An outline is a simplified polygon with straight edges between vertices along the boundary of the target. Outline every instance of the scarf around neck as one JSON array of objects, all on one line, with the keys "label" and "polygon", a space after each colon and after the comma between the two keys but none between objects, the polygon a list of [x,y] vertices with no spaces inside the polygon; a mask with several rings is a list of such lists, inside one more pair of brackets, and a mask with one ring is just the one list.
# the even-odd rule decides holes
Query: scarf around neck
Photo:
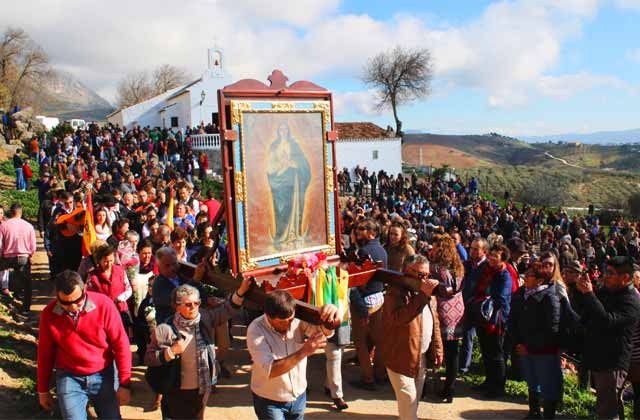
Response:
[{"label": "scarf around neck", "polygon": [[199,394],[202,395],[210,388],[212,384],[208,356],[208,346],[200,330],[200,324],[201,316],[199,312],[195,319],[185,319],[180,313],[176,312],[174,318],[174,324],[177,328],[191,332],[196,342],[196,356],[198,369],[197,373],[199,389]]}]

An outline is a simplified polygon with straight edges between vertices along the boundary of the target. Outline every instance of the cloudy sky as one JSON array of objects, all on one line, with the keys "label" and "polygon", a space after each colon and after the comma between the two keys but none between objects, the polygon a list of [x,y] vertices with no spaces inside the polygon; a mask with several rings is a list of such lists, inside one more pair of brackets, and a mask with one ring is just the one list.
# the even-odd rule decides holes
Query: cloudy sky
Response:
[{"label": "cloudy sky", "polygon": [[185,67],[196,76],[206,67],[206,50],[215,41],[224,48],[226,67],[232,78],[265,78],[273,68],[281,68],[291,81],[305,79],[323,85],[336,93],[336,121],[372,121],[384,126],[393,122],[390,110],[377,111],[372,105],[372,94],[358,79],[368,58],[399,45],[428,48],[433,54],[435,74],[430,98],[399,109],[405,129],[442,133],[484,133],[492,131],[515,135],[536,135],[636,128],[640,127],[640,0],[514,0],[510,1],[462,0],[185,0],[181,2],[164,0],[24,0],[4,5],[0,20],[0,30],[10,26],[22,27],[48,52],[55,67],[69,72],[112,102],[118,80],[129,72],[149,69],[166,62]]}]

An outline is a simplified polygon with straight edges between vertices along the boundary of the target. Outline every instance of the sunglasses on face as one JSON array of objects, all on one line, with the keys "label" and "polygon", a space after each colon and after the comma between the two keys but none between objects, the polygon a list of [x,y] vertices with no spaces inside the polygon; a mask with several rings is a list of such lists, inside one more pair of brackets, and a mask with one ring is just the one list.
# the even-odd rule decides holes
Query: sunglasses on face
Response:
[{"label": "sunglasses on face", "polygon": [[368,230],[367,228],[363,226],[361,226],[357,227],[357,230],[360,231],[364,231]]},{"label": "sunglasses on face", "polygon": [[85,291],[83,291],[80,297],[75,300],[71,301],[67,301],[63,300],[58,297],[57,298],[58,301],[60,305],[65,306],[70,306],[75,304],[79,304],[84,299],[86,294]]},{"label": "sunglasses on face", "polygon": [[188,308],[195,308],[199,307],[201,303],[200,301],[195,301],[197,302],[188,302],[182,303],[180,304]]}]

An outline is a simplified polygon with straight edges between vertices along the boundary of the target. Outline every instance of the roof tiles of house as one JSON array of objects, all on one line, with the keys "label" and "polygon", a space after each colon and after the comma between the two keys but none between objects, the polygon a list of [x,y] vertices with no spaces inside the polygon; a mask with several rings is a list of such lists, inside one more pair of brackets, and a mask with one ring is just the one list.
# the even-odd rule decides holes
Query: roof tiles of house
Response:
[{"label": "roof tiles of house", "polygon": [[346,122],[342,123],[335,123],[336,130],[338,131],[338,139],[367,139],[386,138],[393,137],[393,133],[389,134],[386,130],[370,122]]}]

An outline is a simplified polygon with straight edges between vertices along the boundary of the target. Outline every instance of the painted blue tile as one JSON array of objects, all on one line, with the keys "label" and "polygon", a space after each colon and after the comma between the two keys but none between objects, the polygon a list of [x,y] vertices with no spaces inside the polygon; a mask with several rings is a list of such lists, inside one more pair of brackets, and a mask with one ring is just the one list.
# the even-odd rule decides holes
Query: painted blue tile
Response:
[{"label": "painted blue tile", "polygon": [[237,213],[238,237],[239,249],[246,250],[245,228],[244,211],[244,206],[242,202],[236,202]]},{"label": "painted blue tile", "polygon": [[277,265],[281,264],[280,263],[280,259],[278,258],[272,258],[274,259],[265,260],[258,262],[257,261],[257,266],[261,268],[263,267],[267,267]]}]

